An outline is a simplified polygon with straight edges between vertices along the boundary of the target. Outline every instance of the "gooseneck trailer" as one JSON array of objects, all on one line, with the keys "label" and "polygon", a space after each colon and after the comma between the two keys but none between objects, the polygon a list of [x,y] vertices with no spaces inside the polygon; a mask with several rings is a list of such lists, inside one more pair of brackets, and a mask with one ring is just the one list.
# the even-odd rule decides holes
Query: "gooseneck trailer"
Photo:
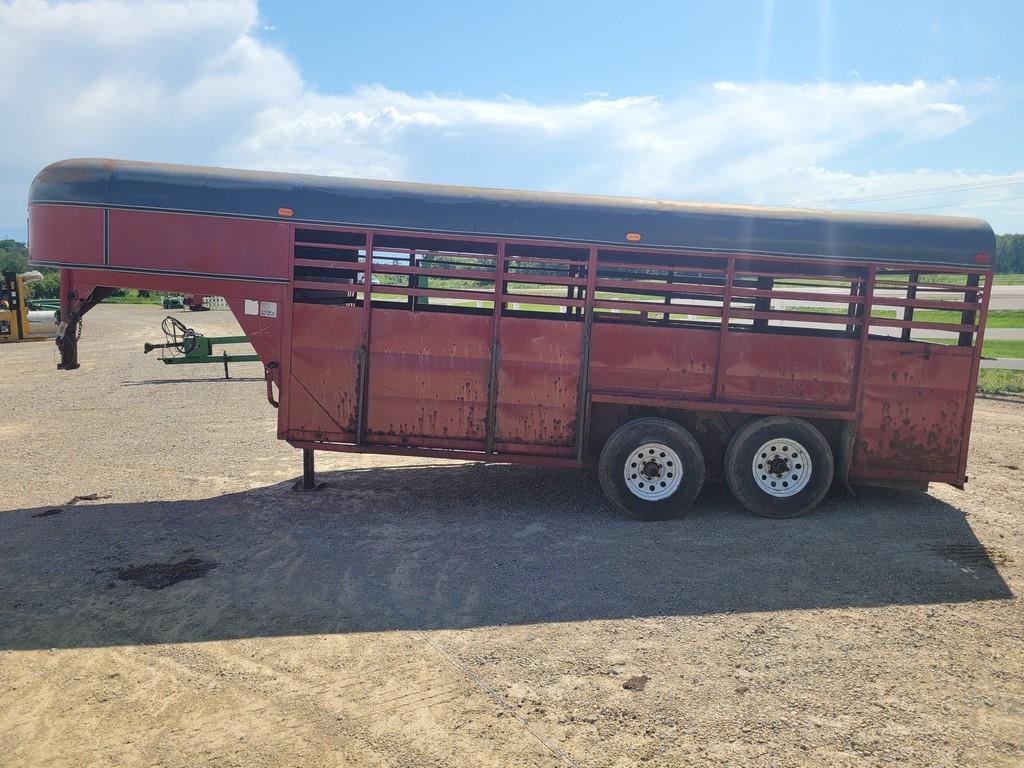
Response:
[{"label": "gooseneck trailer", "polygon": [[975,387],[992,276],[993,233],[986,223],[970,219],[814,211],[520,192],[87,159],[51,164],[34,179],[29,198],[30,258],[35,266],[61,268],[60,369],[78,368],[76,331],[83,315],[117,287],[223,296],[264,366],[268,401],[278,409],[278,437],[305,451],[306,485],[312,484],[313,450],[351,451],[570,466],[596,465],[602,487],[616,508],[639,518],[676,517],[697,497],[707,476],[723,475],[739,502],[757,514],[788,517],[814,509],[833,483],[964,484]]}]

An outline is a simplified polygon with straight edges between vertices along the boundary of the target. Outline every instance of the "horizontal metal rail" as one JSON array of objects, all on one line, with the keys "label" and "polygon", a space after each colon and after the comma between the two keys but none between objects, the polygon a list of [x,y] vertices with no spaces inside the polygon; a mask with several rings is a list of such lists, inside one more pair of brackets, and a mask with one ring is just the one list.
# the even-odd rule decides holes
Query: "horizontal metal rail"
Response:
[{"label": "horizontal metal rail", "polygon": [[974,333],[977,329],[977,326],[968,324],[952,324],[933,322],[921,322],[914,320],[908,321],[906,320],[872,317],[869,323],[874,326],[942,331]]},{"label": "horizontal metal rail", "polygon": [[645,302],[618,300],[596,299],[593,306],[597,309],[615,309],[662,314],[666,313],[673,314],[696,314],[717,317],[722,316],[722,307],[714,305],[702,305],[680,304],[657,302]]},{"label": "horizontal metal rail", "polygon": [[845,314],[802,312],[782,310],[768,310],[760,311],[735,308],[731,310],[730,316],[743,319],[784,320],[793,322],[814,323],[824,323],[842,325],[859,325],[863,323],[864,318],[860,316],[852,316]]},{"label": "horizontal metal rail", "polygon": [[767,289],[762,289],[739,287],[734,287],[733,292],[734,297],[756,297],[825,302],[841,304],[862,304],[865,297],[850,294],[846,292],[820,293]]}]

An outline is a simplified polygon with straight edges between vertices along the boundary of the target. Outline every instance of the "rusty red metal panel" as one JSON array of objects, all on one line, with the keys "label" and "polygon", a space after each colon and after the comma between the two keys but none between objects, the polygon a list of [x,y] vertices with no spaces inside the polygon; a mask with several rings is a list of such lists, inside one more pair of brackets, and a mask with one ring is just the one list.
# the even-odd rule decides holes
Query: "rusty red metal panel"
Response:
[{"label": "rusty red metal panel", "polygon": [[361,308],[295,303],[292,310],[291,378],[288,384],[288,432],[290,436],[312,439],[353,440],[356,431],[358,362],[361,339]]},{"label": "rusty red metal panel", "polygon": [[723,379],[723,398],[728,399],[759,400],[774,402],[814,403],[821,405],[849,405],[853,394],[858,340],[779,334],[733,332],[729,334],[721,375]]},{"label": "rusty red metal panel", "polygon": [[213,275],[229,275],[250,278],[288,278],[291,255],[289,251],[290,236],[288,223],[143,211],[111,210],[109,225],[109,264],[113,266]]},{"label": "rusty red metal panel", "polygon": [[521,451],[530,445],[572,447],[575,443],[580,370],[582,357],[583,323],[539,318],[506,317],[501,318],[501,352],[498,375],[495,435],[498,444],[522,446]]},{"label": "rusty red metal panel", "polygon": [[663,328],[654,326],[621,325],[610,323],[594,323],[590,359],[589,390],[595,391],[627,393],[640,390],[650,391],[666,396],[710,397],[719,344],[718,329]]},{"label": "rusty red metal panel", "polygon": [[29,210],[29,242],[32,261],[54,264],[97,266],[104,264],[104,210],[100,208],[73,206],[45,205],[32,205]]},{"label": "rusty red metal panel", "polygon": [[872,340],[868,343],[863,374],[863,394],[860,425],[855,443],[850,475],[854,479],[886,479],[912,472],[942,474],[954,474],[958,466],[964,435],[962,430],[973,358],[954,348],[947,352],[937,345],[916,344],[893,341]]},{"label": "rusty red metal panel", "polygon": [[467,315],[374,308],[372,312],[373,333],[370,342],[366,428],[368,442],[379,444],[422,444],[422,438],[432,438],[444,443],[483,448],[485,443],[491,332],[491,318],[483,315]]}]

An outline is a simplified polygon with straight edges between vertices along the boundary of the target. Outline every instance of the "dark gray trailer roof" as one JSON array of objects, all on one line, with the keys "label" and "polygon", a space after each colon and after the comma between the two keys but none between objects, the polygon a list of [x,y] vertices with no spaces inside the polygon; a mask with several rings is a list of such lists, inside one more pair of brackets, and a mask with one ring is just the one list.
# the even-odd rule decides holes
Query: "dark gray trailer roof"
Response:
[{"label": "dark gray trailer roof", "polygon": [[52,164],[38,174],[30,189],[29,204],[72,204],[279,219],[278,208],[294,209],[293,221],[420,231],[624,245],[627,231],[642,234],[642,246],[943,265],[977,266],[976,253],[994,255],[995,239],[989,224],[979,219],[928,216],[862,213],[676,202],[630,198],[501,190],[99,159],[71,159]]}]

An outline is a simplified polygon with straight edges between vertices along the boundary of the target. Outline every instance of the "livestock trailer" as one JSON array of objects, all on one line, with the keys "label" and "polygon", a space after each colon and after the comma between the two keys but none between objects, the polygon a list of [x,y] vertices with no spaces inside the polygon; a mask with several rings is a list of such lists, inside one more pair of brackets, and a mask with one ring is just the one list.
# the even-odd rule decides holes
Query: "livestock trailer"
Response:
[{"label": "livestock trailer", "polygon": [[985,222],[973,219],[819,211],[509,191],[80,158],[49,165],[33,181],[29,199],[30,257],[35,266],[61,268],[60,369],[76,369],[80,318],[117,287],[223,296],[264,365],[268,402],[277,409],[278,437],[304,452],[304,485],[313,485],[313,450],[351,451],[596,468],[602,487],[617,509],[643,519],[678,516],[697,496],[707,475],[723,475],[738,501],[757,514],[782,518],[810,511],[834,483],[963,484],[976,382],[992,277],[993,233]]}]

